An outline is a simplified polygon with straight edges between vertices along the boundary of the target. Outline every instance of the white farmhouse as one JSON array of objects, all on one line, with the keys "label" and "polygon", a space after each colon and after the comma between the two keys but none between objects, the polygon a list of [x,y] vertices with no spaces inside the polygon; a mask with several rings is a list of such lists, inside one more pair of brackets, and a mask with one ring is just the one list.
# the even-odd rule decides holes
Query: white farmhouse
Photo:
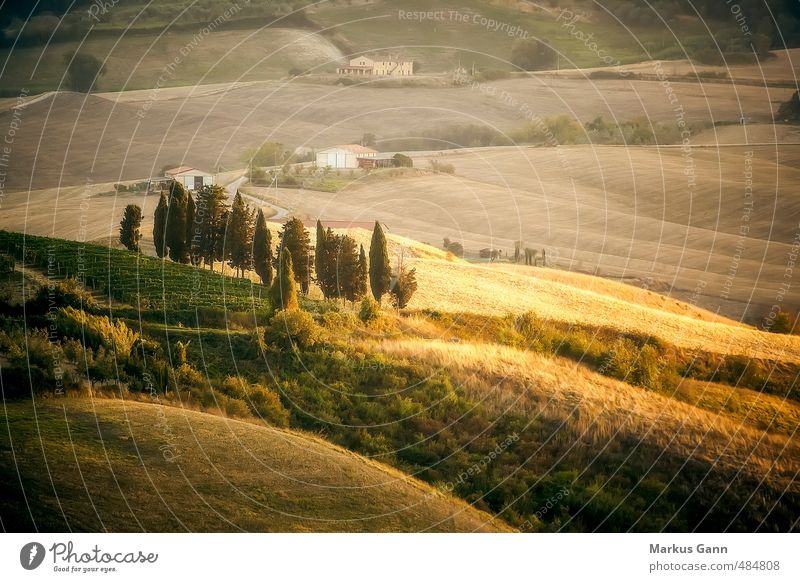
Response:
[{"label": "white farmhouse", "polygon": [[349,144],[345,145],[339,145],[318,151],[316,155],[316,163],[318,167],[323,168],[328,167],[338,169],[354,169],[359,167],[363,163],[359,160],[366,160],[374,158],[379,154],[376,150],[356,144]]},{"label": "white farmhouse", "polygon": [[214,184],[214,176],[208,173],[189,166],[182,166],[165,171],[165,178],[174,180],[182,185],[187,191],[198,191],[204,186],[209,186]]},{"label": "white farmhouse", "polygon": [[365,56],[361,56],[350,60],[348,65],[337,68],[337,74],[341,75],[356,76],[410,76],[414,74],[414,62],[401,60],[399,57],[382,57],[370,58]]}]

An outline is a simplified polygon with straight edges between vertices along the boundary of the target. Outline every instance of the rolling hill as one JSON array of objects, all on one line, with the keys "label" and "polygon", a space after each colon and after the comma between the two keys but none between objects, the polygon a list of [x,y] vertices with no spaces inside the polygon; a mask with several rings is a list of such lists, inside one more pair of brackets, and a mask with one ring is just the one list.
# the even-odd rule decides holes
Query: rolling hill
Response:
[{"label": "rolling hill", "polygon": [[0,502],[0,520],[5,531],[105,531],[109,532],[220,531],[298,532],[307,531],[509,531],[507,525],[400,472],[340,448],[313,436],[159,404],[98,398],[67,398],[55,400],[5,401],[2,419],[4,429],[0,438],[1,480],[5,494]]},{"label": "rolling hill", "polygon": [[427,168],[431,159],[454,165],[455,174],[425,174],[362,184],[358,178],[335,194],[310,191],[277,190],[273,197],[302,216],[337,219],[368,214],[387,224],[392,232],[439,246],[444,236],[463,244],[468,256],[475,257],[481,247],[501,249],[510,257],[517,239],[537,250],[546,249],[549,263],[560,268],[628,281],[737,320],[757,321],[781,298],[789,307],[800,304],[800,296],[793,286],[781,293],[778,284],[792,264],[798,233],[798,199],[792,194],[800,179],[800,145],[744,145],[725,147],[629,147],[577,145],[555,147],[486,148],[414,155],[416,167]]}]

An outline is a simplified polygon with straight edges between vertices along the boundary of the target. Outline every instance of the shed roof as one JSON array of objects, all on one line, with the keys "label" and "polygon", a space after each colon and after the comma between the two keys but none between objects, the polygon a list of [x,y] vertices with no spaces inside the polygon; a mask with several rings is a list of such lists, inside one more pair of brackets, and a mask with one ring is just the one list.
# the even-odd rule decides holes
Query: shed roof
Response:
[{"label": "shed roof", "polygon": [[348,151],[355,154],[378,154],[377,150],[363,146],[359,144],[347,144],[343,145],[339,145],[324,149],[319,151],[318,153],[326,153],[335,150],[343,150]]},{"label": "shed roof", "polygon": [[190,166],[181,166],[164,171],[166,176],[174,176],[188,173],[192,174],[196,174],[206,176],[212,176],[208,173]]}]

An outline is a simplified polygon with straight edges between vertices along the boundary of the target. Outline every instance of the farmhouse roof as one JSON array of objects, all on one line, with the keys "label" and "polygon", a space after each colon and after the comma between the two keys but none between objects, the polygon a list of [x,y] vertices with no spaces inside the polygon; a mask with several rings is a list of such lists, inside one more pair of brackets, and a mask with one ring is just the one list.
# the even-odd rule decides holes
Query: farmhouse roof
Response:
[{"label": "farmhouse roof", "polygon": [[370,148],[357,144],[345,144],[335,146],[321,150],[320,149],[320,153],[323,153],[338,149],[348,151],[355,154],[374,154],[378,153],[377,150]]},{"label": "farmhouse roof", "polygon": [[174,176],[186,173],[200,174],[205,175],[210,175],[208,173],[193,167],[187,166],[182,166],[174,168],[165,171],[165,176]]}]

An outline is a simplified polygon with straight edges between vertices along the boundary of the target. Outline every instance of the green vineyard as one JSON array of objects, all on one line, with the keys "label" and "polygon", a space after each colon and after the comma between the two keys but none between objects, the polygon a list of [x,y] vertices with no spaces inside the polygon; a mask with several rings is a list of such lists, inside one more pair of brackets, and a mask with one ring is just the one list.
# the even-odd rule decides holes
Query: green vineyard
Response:
[{"label": "green vineyard", "polygon": [[0,252],[6,253],[25,265],[43,271],[49,278],[58,279],[75,277],[89,290],[104,293],[115,301],[146,309],[168,309],[173,310],[200,307],[214,307],[234,311],[261,310],[269,307],[267,288],[251,281],[222,275],[203,268],[180,264],[127,251],[73,241],[28,235],[0,230]]}]

